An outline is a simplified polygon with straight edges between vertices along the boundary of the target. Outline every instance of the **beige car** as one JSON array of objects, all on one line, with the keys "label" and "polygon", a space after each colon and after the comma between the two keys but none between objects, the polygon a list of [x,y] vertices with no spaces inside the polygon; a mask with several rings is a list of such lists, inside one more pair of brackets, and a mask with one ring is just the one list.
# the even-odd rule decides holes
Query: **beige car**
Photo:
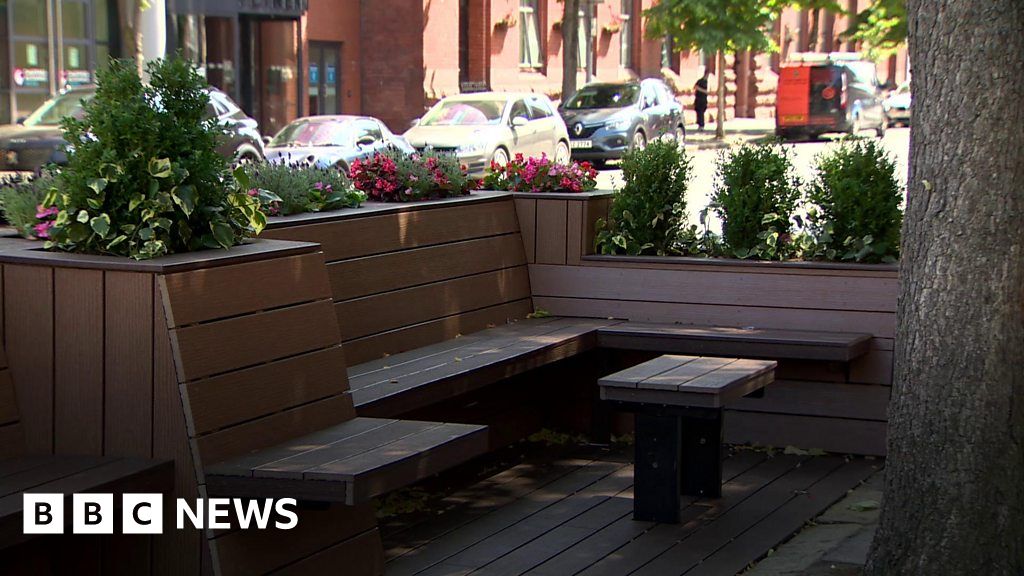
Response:
[{"label": "beige car", "polygon": [[432,107],[403,137],[419,151],[430,149],[440,152],[455,154],[473,175],[483,175],[492,161],[503,165],[518,152],[527,157],[539,157],[544,154],[562,164],[567,164],[570,158],[569,139],[565,124],[548,98],[542,94],[485,92],[459,95],[445,98]]}]

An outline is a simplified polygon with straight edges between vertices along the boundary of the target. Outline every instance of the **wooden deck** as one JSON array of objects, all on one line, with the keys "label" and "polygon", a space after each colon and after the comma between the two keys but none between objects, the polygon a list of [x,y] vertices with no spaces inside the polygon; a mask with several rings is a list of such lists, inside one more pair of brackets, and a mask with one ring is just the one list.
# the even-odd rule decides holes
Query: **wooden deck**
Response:
[{"label": "wooden deck", "polygon": [[581,448],[578,454],[541,462],[530,460],[504,470],[432,504],[429,510],[397,517],[383,524],[388,576],[536,575],[567,576],[578,574],[590,576],[660,575],[731,575],[742,571],[877,470],[882,461],[829,455],[817,457],[766,453],[747,450],[737,452],[725,460],[722,499],[683,498],[682,523],[673,526],[632,520],[633,469],[630,450],[602,451]]}]

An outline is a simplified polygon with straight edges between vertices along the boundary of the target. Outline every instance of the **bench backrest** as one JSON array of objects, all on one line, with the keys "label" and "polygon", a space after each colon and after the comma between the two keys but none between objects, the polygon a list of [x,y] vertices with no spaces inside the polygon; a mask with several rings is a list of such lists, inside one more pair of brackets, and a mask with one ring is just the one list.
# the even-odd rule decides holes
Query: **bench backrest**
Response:
[{"label": "bench backrest", "polygon": [[452,201],[418,206],[405,211],[381,211],[373,207],[365,207],[328,221],[293,221],[264,231],[263,237],[320,243],[324,250],[332,294],[348,360],[351,365],[450,339],[525,316],[533,310],[524,247],[512,198],[506,195],[491,198],[482,197],[467,201]]},{"label": "bench backrest", "polygon": [[24,437],[16,398],[14,385],[8,365],[4,347],[0,345],[0,459],[16,456],[24,453]]},{"label": "bench backrest", "polygon": [[346,374],[346,365],[321,252],[313,252],[268,260],[163,275],[158,277],[193,457],[200,472],[207,465],[333,425],[355,417]]}]

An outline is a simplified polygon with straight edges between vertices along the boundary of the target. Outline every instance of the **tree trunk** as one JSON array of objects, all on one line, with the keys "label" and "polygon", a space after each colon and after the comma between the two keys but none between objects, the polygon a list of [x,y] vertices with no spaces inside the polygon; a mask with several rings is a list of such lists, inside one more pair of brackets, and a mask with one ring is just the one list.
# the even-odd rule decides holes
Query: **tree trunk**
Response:
[{"label": "tree trunk", "polygon": [[1018,0],[907,1],[913,78],[914,109],[907,210],[902,238],[901,284],[895,345],[895,372],[891,403],[884,510],[870,556],[868,574],[877,576],[898,574],[1016,576],[1024,574],[1024,129],[1024,5]]},{"label": "tree trunk", "polygon": [[716,76],[717,86],[717,107],[716,130],[716,139],[724,139],[725,134],[724,127],[726,104],[725,73],[725,55],[724,51],[720,50],[717,56]]},{"label": "tree trunk", "polygon": [[578,16],[580,0],[564,0],[563,4],[564,10],[561,27],[563,52],[563,59],[562,100],[563,102],[577,89],[578,50],[579,52],[578,35],[578,29],[579,21]]},{"label": "tree trunk", "polygon": [[129,58],[134,59],[141,76],[143,69],[143,57],[141,29],[142,25],[142,8],[140,0],[118,0],[118,13],[121,32],[121,58]]},{"label": "tree trunk", "polygon": [[819,34],[820,22],[820,8],[814,8],[810,16],[811,20],[811,24],[810,31],[808,35],[808,51],[813,52],[817,52],[819,48],[819,40],[820,32]]}]

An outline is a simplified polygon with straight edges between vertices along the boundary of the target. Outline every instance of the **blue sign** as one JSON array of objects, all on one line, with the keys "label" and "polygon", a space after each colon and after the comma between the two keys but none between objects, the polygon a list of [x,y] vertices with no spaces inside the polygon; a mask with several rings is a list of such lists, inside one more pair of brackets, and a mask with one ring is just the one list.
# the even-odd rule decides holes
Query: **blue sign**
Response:
[{"label": "blue sign", "polygon": [[311,64],[309,67],[309,80],[311,84],[319,84],[319,68],[317,64]]},{"label": "blue sign", "polygon": [[326,68],[326,84],[336,84],[337,80],[336,79],[336,67],[329,64]]}]

